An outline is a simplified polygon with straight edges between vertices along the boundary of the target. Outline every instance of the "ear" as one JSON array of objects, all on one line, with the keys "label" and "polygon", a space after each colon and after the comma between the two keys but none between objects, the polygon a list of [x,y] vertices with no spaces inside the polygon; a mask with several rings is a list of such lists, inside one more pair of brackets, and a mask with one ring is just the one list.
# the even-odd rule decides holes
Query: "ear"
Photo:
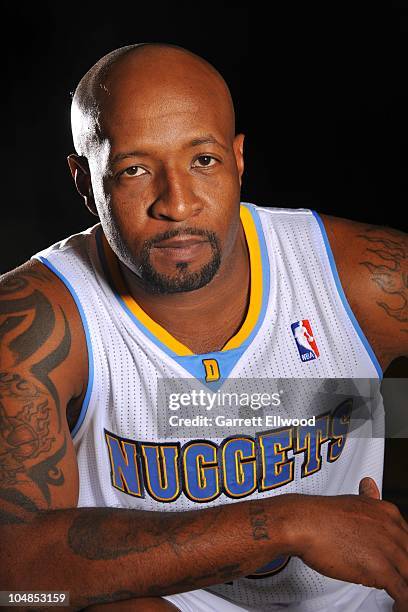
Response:
[{"label": "ear", "polygon": [[236,135],[234,139],[233,146],[239,176],[240,184],[242,184],[242,177],[244,170],[244,148],[243,146],[245,135],[241,133]]},{"label": "ear", "polygon": [[72,154],[67,157],[68,164],[78,192],[84,199],[87,207],[93,215],[98,216],[93,194],[89,166],[86,157]]}]

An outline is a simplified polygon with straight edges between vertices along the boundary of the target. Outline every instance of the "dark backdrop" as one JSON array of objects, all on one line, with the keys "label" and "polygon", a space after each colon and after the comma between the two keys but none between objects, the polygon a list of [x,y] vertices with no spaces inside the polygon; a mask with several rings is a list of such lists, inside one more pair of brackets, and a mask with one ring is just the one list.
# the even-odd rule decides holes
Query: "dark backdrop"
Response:
[{"label": "dark backdrop", "polygon": [[[35,252],[68,235],[95,223],[77,196],[66,163],[66,155],[73,151],[69,123],[70,94],[83,74],[100,57],[116,47],[136,42],[161,41],[185,46],[215,64],[230,85],[237,109],[237,129],[246,133],[246,166],[242,198],[257,204],[314,208],[318,211],[406,230],[408,120],[407,115],[408,1],[388,3],[358,2],[267,2],[269,14],[260,2],[179,1],[165,2],[83,2],[74,3],[42,2],[2,3],[2,141],[4,153],[2,164],[0,232],[0,273],[25,261]],[[385,493],[408,510],[406,439],[387,444]],[[396,376],[406,374],[402,360],[391,372]]]},{"label": "dark backdrop", "polygon": [[[0,254],[0,273],[26,260],[34,252],[95,222],[76,195],[65,158],[73,150],[69,124],[70,95],[80,78],[99,57],[116,47],[135,42],[162,41],[182,45],[205,57],[219,69],[231,87],[237,110],[237,129],[246,133],[246,167],[242,199],[263,205],[275,204],[292,207],[314,207],[318,211],[401,228],[407,225],[402,209],[407,200],[407,113],[408,3],[377,3],[359,2],[318,3],[272,2],[269,16],[260,3],[194,2],[114,2],[109,4],[85,1],[81,3],[29,2],[2,4],[3,37],[3,143],[6,156],[2,164],[2,200]],[[286,10],[273,8],[283,4]]]}]

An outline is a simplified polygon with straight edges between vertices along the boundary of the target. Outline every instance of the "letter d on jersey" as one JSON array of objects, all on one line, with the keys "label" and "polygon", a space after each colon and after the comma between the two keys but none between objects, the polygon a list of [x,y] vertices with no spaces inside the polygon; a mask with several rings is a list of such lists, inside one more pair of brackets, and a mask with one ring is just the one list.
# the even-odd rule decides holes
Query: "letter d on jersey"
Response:
[{"label": "letter d on jersey", "polygon": [[204,366],[206,375],[205,382],[211,382],[219,380],[220,375],[219,365],[216,359],[211,358],[209,359],[203,359],[202,362]]}]

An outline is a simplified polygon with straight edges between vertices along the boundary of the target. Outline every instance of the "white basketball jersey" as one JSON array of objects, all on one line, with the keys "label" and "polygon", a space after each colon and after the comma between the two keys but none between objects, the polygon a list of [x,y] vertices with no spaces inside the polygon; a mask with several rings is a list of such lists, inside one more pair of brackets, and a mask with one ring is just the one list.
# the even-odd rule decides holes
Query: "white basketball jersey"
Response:
[{"label": "white basketball jersey", "polygon": [[[382,490],[384,412],[379,387],[381,376],[380,366],[348,304],[339,279],[323,223],[314,211],[265,208],[242,202],[240,212],[250,257],[251,285],[249,308],[243,325],[220,351],[196,355],[148,316],[130,295],[119,266],[99,224],[34,255],[61,278],[75,299],[85,329],[89,361],[89,382],[83,407],[72,433],[79,465],[80,487],[79,506],[109,506],[157,511],[184,511],[289,493],[317,495],[357,494],[360,478],[370,475]],[[304,612],[325,608],[353,585],[322,576],[295,557],[274,559],[252,576],[208,589],[250,610],[273,610],[301,602]],[[224,420],[216,421],[210,408],[197,407],[189,413],[208,419],[181,425],[183,406],[170,408],[160,382],[174,380],[174,390],[185,383],[220,397],[230,380],[238,396],[247,395],[241,407],[218,409]],[[275,392],[273,403],[259,410],[250,405],[257,392],[269,387]],[[258,416],[248,427],[245,421],[227,421],[246,412]],[[283,419],[315,415],[315,425]],[[359,413],[358,425],[352,423],[356,408]]]}]

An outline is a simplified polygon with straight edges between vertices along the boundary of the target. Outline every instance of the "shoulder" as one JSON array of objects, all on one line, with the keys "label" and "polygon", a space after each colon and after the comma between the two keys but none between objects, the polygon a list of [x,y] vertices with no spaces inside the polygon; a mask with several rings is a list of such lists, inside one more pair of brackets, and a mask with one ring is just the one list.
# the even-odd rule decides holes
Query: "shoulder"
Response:
[{"label": "shoulder", "polygon": [[61,360],[61,367],[55,374],[66,378],[66,385],[67,400],[81,393],[87,376],[86,343],[82,322],[75,301],[62,281],[50,270],[38,260],[33,259],[0,277],[0,316],[2,321],[0,332],[3,360],[6,353],[10,359],[23,361],[31,355],[41,353],[41,347],[47,345],[47,351],[54,350],[55,368],[59,357]]},{"label": "shoulder", "polygon": [[346,240],[351,236],[358,239],[357,244],[350,244],[348,248],[357,249],[362,249],[369,243],[375,241],[380,241],[387,242],[388,247],[394,246],[398,247],[402,241],[407,240],[407,234],[394,228],[366,223],[324,214],[320,214],[330,239],[337,243]]},{"label": "shoulder", "polygon": [[342,286],[352,309],[380,362],[384,370],[394,358],[408,354],[408,235],[402,232],[385,226],[378,226],[326,215],[321,215],[332,251]]},{"label": "shoulder", "polygon": [[83,396],[87,375],[86,352],[80,320],[74,303],[68,291],[58,278],[40,262],[33,260],[0,277],[0,522],[13,524],[27,520],[40,509],[75,507],[78,499],[78,470],[67,418],[68,405]]}]

